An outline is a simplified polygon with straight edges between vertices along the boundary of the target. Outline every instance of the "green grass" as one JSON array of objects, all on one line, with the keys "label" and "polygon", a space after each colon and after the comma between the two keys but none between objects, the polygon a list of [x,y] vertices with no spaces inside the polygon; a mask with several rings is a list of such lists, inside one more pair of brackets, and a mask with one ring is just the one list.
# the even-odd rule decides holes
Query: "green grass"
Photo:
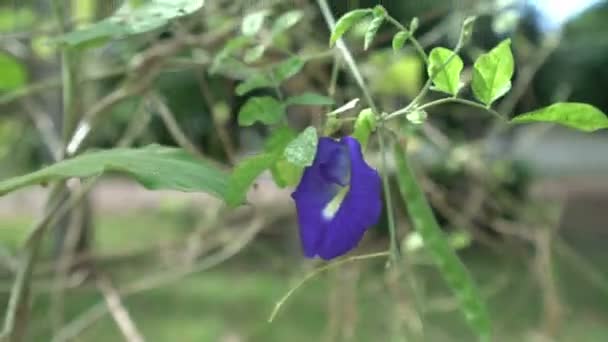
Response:
[{"label": "green grass", "polygon": [[[327,337],[329,320],[327,312],[331,278],[325,274],[310,281],[290,298],[271,325],[266,321],[275,303],[296,279],[304,275],[298,259],[287,258],[270,242],[258,242],[255,246],[246,249],[241,256],[212,270],[187,277],[170,285],[141,292],[125,298],[125,303],[138,326],[148,341],[187,342],[221,341],[235,335],[246,341],[319,341]],[[531,341],[530,336],[541,324],[541,293],[524,263],[498,257],[482,251],[469,251],[462,256],[483,289],[490,287],[501,272],[509,271],[507,286],[490,298],[489,304],[498,341]],[[562,301],[568,306],[556,341],[607,341],[608,332],[608,297],[589,284],[573,267],[560,263],[558,269],[560,276],[559,288]],[[139,213],[97,218],[96,249],[105,253],[140,249],[176,239],[190,229],[191,222],[165,213]],[[385,286],[382,261],[361,262],[361,277],[357,285],[356,305],[357,315],[355,341],[383,341],[400,340],[391,335],[394,318],[394,300]],[[475,341],[458,310],[425,314],[425,341]],[[52,333],[49,317],[49,296],[42,291],[35,297],[29,341],[48,341]],[[66,320],[71,321],[101,300],[101,296],[93,287],[70,290],[66,305]],[[23,238],[32,220],[26,217],[0,221],[0,243],[13,250]],[[78,341],[97,342],[123,340],[111,317],[106,315],[85,331]],[[449,292],[432,267],[421,266],[417,268],[418,279],[424,281],[428,299],[450,298]],[[149,271],[152,263],[133,264],[130,260],[130,264],[103,265],[117,279],[135,278]],[[0,303],[6,303],[7,293],[6,288],[0,294]],[[606,270],[606,262],[595,260],[597,268]],[[601,254],[597,248],[589,252],[596,258]],[[268,261],[269,258],[283,260],[280,265]],[[3,278],[1,283],[6,284],[11,279]]]}]

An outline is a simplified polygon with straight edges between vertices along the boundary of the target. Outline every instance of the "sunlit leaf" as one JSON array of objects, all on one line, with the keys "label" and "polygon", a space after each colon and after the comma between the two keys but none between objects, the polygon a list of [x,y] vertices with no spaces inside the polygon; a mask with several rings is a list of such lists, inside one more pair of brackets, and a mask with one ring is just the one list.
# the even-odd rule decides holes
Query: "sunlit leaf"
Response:
[{"label": "sunlit leaf", "polygon": [[246,15],[242,21],[241,30],[242,33],[247,36],[253,36],[257,34],[260,30],[266,17],[270,14],[268,10],[260,10],[262,11],[257,11]]},{"label": "sunlit leaf", "polygon": [[488,106],[511,89],[511,80],[514,70],[514,62],[510,47],[510,39],[506,39],[489,52],[480,56],[474,64],[474,68],[472,80],[472,87],[475,97],[480,101]]},{"label": "sunlit leaf", "polygon": [[360,99],[359,98],[355,98],[329,113],[326,115],[332,116],[345,112],[354,108],[355,108],[358,103]]},{"label": "sunlit leaf", "polygon": [[372,13],[372,9],[356,9],[345,14],[341,17],[337,21],[335,26],[332,31],[330,38],[330,46],[333,46],[337,40],[341,38],[347,31],[361,19],[368,15],[368,14]]},{"label": "sunlit leaf", "polygon": [[433,80],[434,89],[440,91],[453,95],[457,94],[460,88],[460,74],[463,68],[463,62],[460,57],[450,50],[442,47],[438,47],[433,49],[429,55],[429,63],[427,69],[428,76]]},{"label": "sunlit leaf", "polygon": [[111,16],[85,28],[73,31],[61,36],[58,40],[69,45],[74,46],[112,39],[121,38],[132,35],[139,34],[154,30],[164,26],[174,19],[194,13],[203,6],[205,0],[150,0],[139,6],[132,8],[127,1]]},{"label": "sunlit leaf", "polygon": [[290,142],[285,149],[284,154],[287,160],[288,161],[298,166],[304,167],[312,165],[316,152],[318,140],[316,129],[310,126],[299,134],[297,138]]},{"label": "sunlit leaf", "polygon": [[285,113],[285,109],[284,105],[274,98],[269,96],[265,96],[261,97],[251,97],[241,108],[238,115],[238,122],[240,126],[249,126],[253,124],[257,121],[269,125],[275,124],[283,120]]},{"label": "sunlit leaf", "polygon": [[243,58],[246,63],[253,63],[260,59],[263,55],[266,47],[263,45],[258,45],[245,51]]},{"label": "sunlit leaf", "polygon": [[333,105],[334,101],[332,98],[315,93],[308,92],[302,94],[290,97],[284,102],[288,105],[303,105],[318,106]]},{"label": "sunlit leaf", "polygon": [[543,122],[554,123],[587,132],[591,132],[599,129],[608,128],[608,117],[602,111],[591,105],[583,103],[556,103],[549,106],[529,112],[518,115],[511,120],[512,123],[520,124],[520,123]]},{"label": "sunlit leaf", "polygon": [[0,182],[0,196],[28,185],[38,184],[75,177],[83,178],[95,176],[110,172],[123,174],[134,179],[149,189],[168,189],[189,192],[207,192],[220,198],[224,197],[226,186],[226,177],[224,173],[210,164],[191,155],[181,149],[156,145],[152,145],[142,148],[119,148],[86,153],[69,159],[64,160],[34,172]]},{"label": "sunlit leaf", "polygon": [[286,12],[279,16],[274,23],[272,29],[272,34],[273,36],[283,32],[287,30],[298,23],[302,19],[303,15],[302,11],[298,10],[293,10]]}]

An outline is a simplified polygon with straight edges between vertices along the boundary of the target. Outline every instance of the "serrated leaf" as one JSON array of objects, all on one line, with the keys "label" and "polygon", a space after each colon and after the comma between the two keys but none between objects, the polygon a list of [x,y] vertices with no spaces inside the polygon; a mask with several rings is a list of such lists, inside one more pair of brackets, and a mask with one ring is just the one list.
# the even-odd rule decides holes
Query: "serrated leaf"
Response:
[{"label": "serrated leaf", "polygon": [[430,78],[432,78],[434,89],[453,95],[457,94],[460,88],[460,74],[463,68],[463,60],[451,50],[441,47],[435,47],[429,55],[429,63],[427,68],[427,72]]},{"label": "serrated leaf", "polygon": [[376,16],[370,23],[365,33],[364,40],[364,50],[367,50],[374,39],[377,33],[377,32],[384,21],[384,16]]},{"label": "serrated leaf", "polygon": [[338,19],[332,31],[330,38],[330,47],[334,45],[336,41],[342,37],[348,30],[360,20],[372,12],[372,10],[368,9],[358,9],[348,12]]},{"label": "serrated leaf", "polygon": [[0,69],[2,73],[0,77],[0,89],[5,91],[12,90],[19,88],[25,85],[27,77],[26,69],[18,60],[7,54],[0,52]]},{"label": "serrated leaf", "polygon": [[302,19],[303,15],[302,11],[298,10],[293,10],[286,12],[279,16],[274,23],[272,29],[272,35],[274,36],[283,32],[287,30],[298,23]]},{"label": "serrated leaf", "polygon": [[273,87],[275,85],[273,81],[267,76],[264,74],[258,73],[251,76],[237,86],[235,92],[236,90],[237,95],[242,96],[247,93],[253,90],[261,88]]},{"label": "serrated leaf", "polygon": [[151,0],[135,8],[131,8],[127,2],[115,13],[111,16],[87,27],[82,29],[73,31],[63,35],[58,38],[59,41],[71,46],[82,46],[86,44],[112,39],[120,38],[152,31],[168,24],[171,20],[194,13],[203,6],[205,0]]},{"label": "serrated leaf", "polygon": [[318,140],[316,129],[310,125],[303,131],[292,141],[286,146],[284,153],[286,160],[298,166],[304,167],[312,165],[316,152]]},{"label": "serrated leaf", "polygon": [[558,103],[530,112],[520,114],[511,119],[511,123],[519,124],[523,123],[542,122],[554,123],[587,132],[590,132],[601,129],[608,128],[608,117],[602,111],[591,105],[584,103],[572,103]]},{"label": "serrated leaf", "polygon": [[407,40],[410,36],[409,32],[405,31],[401,31],[397,33],[393,36],[392,43],[392,47],[394,51],[395,52],[396,52],[403,48],[404,45]]},{"label": "serrated leaf", "polygon": [[370,108],[366,108],[361,111],[357,117],[354,125],[353,136],[355,138],[359,141],[362,147],[366,146],[370,135],[376,128],[377,121],[375,116],[373,112]]},{"label": "serrated leaf", "polygon": [[249,36],[254,36],[259,32],[263,25],[264,20],[268,16],[269,12],[268,10],[260,10],[262,11],[257,11],[246,15],[243,20],[241,26],[241,31],[244,35]]},{"label": "serrated leaf", "polygon": [[299,72],[303,67],[305,63],[303,60],[298,57],[291,57],[281,62],[273,68],[273,76],[274,74],[273,80],[278,83],[280,83],[290,78]]},{"label": "serrated leaf", "polygon": [[192,156],[182,149],[155,145],[151,145],[143,148],[121,148],[91,152],[67,159],[31,173],[0,182],[0,196],[12,191],[29,185],[38,184],[75,177],[82,178],[96,176],[108,172],[117,172],[131,177],[148,189],[168,189],[189,192],[206,192],[224,199],[226,184],[226,177],[224,173],[210,164]]},{"label": "serrated leaf", "polygon": [[273,97],[267,96],[261,97],[251,97],[241,108],[238,115],[238,122],[240,126],[249,126],[253,124],[257,121],[269,125],[275,124],[281,121],[285,115],[285,106]]},{"label": "serrated leaf", "polygon": [[276,156],[270,153],[262,153],[245,159],[239,163],[234,169],[229,178],[225,199],[227,204],[234,207],[243,203],[248,189],[255,180],[262,172],[271,167],[277,158]]},{"label": "serrated leaf", "polygon": [[243,58],[246,63],[252,63],[260,59],[263,55],[266,47],[263,45],[258,45],[245,51],[244,57]]},{"label": "serrated leaf", "polygon": [[510,47],[510,39],[506,39],[486,54],[481,55],[475,62],[472,80],[472,87],[475,97],[480,101],[488,106],[511,89],[511,80],[514,69],[514,62]]},{"label": "serrated leaf", "polygon": [[332,98],[314,93],[309,92],[290,97],[285,101],[286,105],[303,105],[318,106],[333,105],[334,101]]}]

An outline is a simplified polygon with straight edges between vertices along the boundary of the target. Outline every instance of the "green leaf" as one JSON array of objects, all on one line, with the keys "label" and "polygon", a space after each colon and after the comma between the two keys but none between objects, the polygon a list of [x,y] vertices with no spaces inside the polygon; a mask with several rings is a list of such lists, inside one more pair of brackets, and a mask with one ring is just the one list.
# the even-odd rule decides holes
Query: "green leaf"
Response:
[{"label": "green leaf", "polygon": [[248,63],[252,63],[260,59],[263,55],[265,51],[266,47],[263,45],[258,45],[245,51],[244,57],[243,57],[245,62]]},{"label": "green leaf", "polygon": [[284,154],[287,160],[288,161],[298,166],[304,167],[312,165],[316,152],[318,140],[316,129],[310,125],[303,131],[294,140],[289,143],[285,149]]},{"label": "green leaf", "polygon": [[127,2],[121,7],[111,16],[87,27],[82,29],[70,32],[61,36],[58,40],[63,43],[73,46],[81,46],[85,44],[112,39],[120,38],[152,31],[168,24],[171,20],[191,14],[200,9],[204,5],[204,0],[150,0],[139,6],[132,8]]},{"label": "green leaf", "polygon": [[511,89],[511,80],[514,69],[514,62],[510,47],[510,39],[506,39],[489,52],[480,56],[474,64],[474,68],[472,80],[472,87],[475,97],[480,101],[488,106]]},{"label": "green leaf", "polygon": [[241,83],[236,87],[236,91],[237,95],[242,96],[247,93],[253,90],[261,88],[273,87],[275,84],[267,75],[258,73],[251,76]]},{"label": "green leaf", "polygon": [[302,11],[298,10],[292,10],[282,14],[282,15],[278,17],[274,23],[271,31],[273,36],[275,36],[287,30],[298,23],[302,19],[303,15]]},{"label": "green leaf", "polygon": [[424,245],[433,259],[442,276],[455,295],[459,302],[458,308],[462,311],[467,321],[477,334],[480,341],[491,341],[491,324],[485,304],[475,283],[465,266],[451,247],[448,239],[440,227],[408,161],[404,151],[400,145],[396,143],[395,150],[395,156],[397,167],[397,178],[400,192],[406,205],[414,229],[420,236]]},{"label": "green leaf", "polygon": [[377,32],[384,21],[384,17],[383,15],[381,16],[376,16],[370,23],[365,33],[364,40],[364,50],[367,50],[374,39],[377,33]]},{"label": "green leaf", "polygon": [[242,204],[245,198],[248,189],[258,176],[265,170],[271,167],[277,158],[274,154],[267,153],[263,153],[247,158],[240,162],[234,169],[229,178],[225,199],[227,204],[233,207]]},{"label": "green leaf", "polygon": [[373,112],[370,108],[366,108],[361,111],[358,116],[355,122],[354,126],[353,137],[357,139],[360,143],[362,147],[366,146],[370,135],[376,128],[377,121],[375,116]]},{"label": "green leaf", "polygon": [[405,31],[401,31],[394,35],[394,36],[392,40],[392,47],[394,51],[395,52],[396,52],[403,48],[404,45],[407,40],[410,36],[409,32]]},{"label": "green leaf", "polygon": [[333,29],[330,37],[330,41],[329,45],[333,46],[338,39],[343,35],[355,24],[360,20],[369,14],[373,11],[370,9],[357,9],[352,11],[348,12],[338,19]]},{"label": "green leaf", "polygon": [[261,97],[251,97],[241,108],[238,115],[238,122],[240,126],[249,126],[258,121],[268,125],[275,124],[283,120],[285,113],[285,106],[274,98],[269,96],[265,96]]},{"label": "green leaf", "polygon": [[0,52],[0,69],[2,74],[0,77],[0,91],[8,91],[16,89],[21,87],[25,85],[27,77],[26,70],[22,64],[18,60],[7,54]]},{"label": "green leaf", "polygon": [[270,169],[271,172],[276,184],[280,187],[290,186],[296,184],[300,179],[303,168],[288,162],[284,155],[284,152],[287,145],[297,137],[297,133],[288,127],[281,127],[273,132],[273,133],[265,143],[265,151],[276,155],[277,159]]},{"label": "green leaf", "polygon": [[244,35],[249,36],[253,36],[257,34],[260,30],[266,17],[270,14],[268,10],[260,10],[262,11],[257,11],[249,14],[245,16],[242,22],[241,27],[241,31]]},{"label": "green leaf", "polygon": [[289,182],[293,182],[293,175],[289,174],[297,171],[285,169],[287,163],[283,155],[286,146],[296,137],[296,133],[288,127],[281,127],[274,131],[272,135],[267,140],[264,147],[264,153],[249,157],[240,162],[234,169],[229,178],[228,188],[226,196],[226,202],[231,206],[236,206],[242,203],[250,186],[261,173],[267,169],[271,170],[273,177],[279,186],[284,186]]},{"label": "green leaf", "polygon": [[460,88],[460,74],[463,68],[463,62],[460,57],[450,50],[442,47],[436,47],[431,52],[429,56],[429,63],[427,68],[427,72],[430,78],[432,78],[435,90],[447,93],[451,95],[456,95]]},{"label": "green leaf", "polygon": [[283,157],[276,161],[274,165],[270,169],[272,175],[276,185],[282,188],[289,186],[293,186],[297,184],[301,178],[303,171],[303,167],[298,166],[293,164],[288,161]]},{"label": "green leaf", "polygon": [[518,115],[510,121],[516,124],[536,122],[545,122],[554,123],[587,132],[591,132],[599,129],[608,128],[608,117],[602,111],[591,105],[584,103],[556,103],[549,106],[530,112]]},{"label": "green leaf", "polygon": [[273,76],[274,74],[273,80],[278,83],[280,83],[288,79],[298,73],[303,67],[305,63],[303,60],[298,57],[291,57],[283,61],[273,68]]},{"label": "green leaf", "polygon": [[0,196],[12,191],[29,185],[38,184],[75,177],[82,178],[96,176],[108,172],[115,172],[127,175],[133,178],[148,189],[168,189],[189,192],[206,192],[221,198],[225,196],[226,182],[226,177],[224,173],[212,165],[190,155],[182,149],[153,145],[142,148],[121,148],[91,152],[64,160],[34,172],[0,182]]},{"label": "green leaf", "polygon": [[332,98],[314,93],[309,92],[290,97],[285,101],[286,105],[303,105],[318,106],[333,105],[334,101]]}]

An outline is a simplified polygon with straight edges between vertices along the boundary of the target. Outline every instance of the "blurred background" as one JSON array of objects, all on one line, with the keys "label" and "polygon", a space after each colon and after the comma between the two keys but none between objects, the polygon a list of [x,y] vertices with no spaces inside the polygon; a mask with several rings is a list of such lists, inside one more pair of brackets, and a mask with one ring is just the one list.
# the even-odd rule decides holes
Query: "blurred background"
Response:
[{"label": "blurred background", "polygon": [[[290,188],[277,188],[268,172],[258,179],[248,195],[248,205],[232,211],[210,195],[147,190],[118,174],[101,177],[83,200],[48,232],[34,276],[32,315],[27,341],[475,341],[450,292],[421,247],[420,237],[411,232],[404,205],[396,196],[398,229],[407,269],[396,275],[385,271],[385,259],[349,263],[312,279],[287,300],[272,325],[266,321],[278,299],[321,262],[302,258]],[[497,341],[608,341],[608,161],[608,135],[603,131],[587,134],[547,124],[510,127],[479,110],[452,104],[431,109],[428,121],[416,128],[408,145],[432,205],[452,243],[478,283],[491,311]],[[311,91],[332,96],[339,105],[362,95],[345,67],[332,74],[335,54],[327,46],[329,33],[315,0],[206,1],[202,9],[148,32],[79,47],[75,68],[76,112],[85,113],[104,105],[85,145],[88,149],[159,144],[179,146],[228,170],[239,160],[262,149],[269,130],[265,126],[238,127],[236,114],[249,96],[266,94],[264,89],[238,96],[234,88],[251,73],[295,54],[307,60],[303,70],[281,85],[280,92],[287,95]],[[516,68],[512,89],[494,108],[509,117],[560,101],[587,102],[608,113],[608,2],[599,0],[567,1],[486,0],[366,1],[329,1],[336,18],[350,9],[382,5],[406,26],[414,16],[420,19],[416,36],[427,51],[437,46],[454,48],[464,17],[478,15],[471,41],[460,53],[465,63],[464,82],[470,81],[472,61],[505,38],[511,38]],[[63,30],[80,30],[115,13],[145,5],[146,1],[64,0],[64,28],[60,28],[49,0],[0,0],[0,179],[24,174],[52,163],[63,146],[62,127],[61,65],[57,40]],[[411,102],[427,79],[424,63],[409,45],[396,54],[390,46],[395,29],[384,24],[369,50],[363,50],[364,23],[344,36],[378,102],[387,113]],[[5,310],[17,264],[17,255],[32,225],[44,210],[48,187],[32,187],[0,197],[0,308]],[[296,129],[321,124],[328,107],[289,107],[289,124]],[[388,244],[385,218],[369,232],[354,254],[386,250]],[[239,28],[245,15],[260,10],[270,11],[260,32],[244,41]],[[380,159],[376,139],[372,138],[367,159],[377,166]],[[273,31],[283,14],[291,13],[291,24]],[[403,123],[391,123],[396,132],[413,129]],[[187,33],[197,39],[175,44]],[[73,190],[83,186],[77,182],[68,182]],[[328,86],[337,77],[335,90]],[[346,125],[339,134],[350,133]]]}]

